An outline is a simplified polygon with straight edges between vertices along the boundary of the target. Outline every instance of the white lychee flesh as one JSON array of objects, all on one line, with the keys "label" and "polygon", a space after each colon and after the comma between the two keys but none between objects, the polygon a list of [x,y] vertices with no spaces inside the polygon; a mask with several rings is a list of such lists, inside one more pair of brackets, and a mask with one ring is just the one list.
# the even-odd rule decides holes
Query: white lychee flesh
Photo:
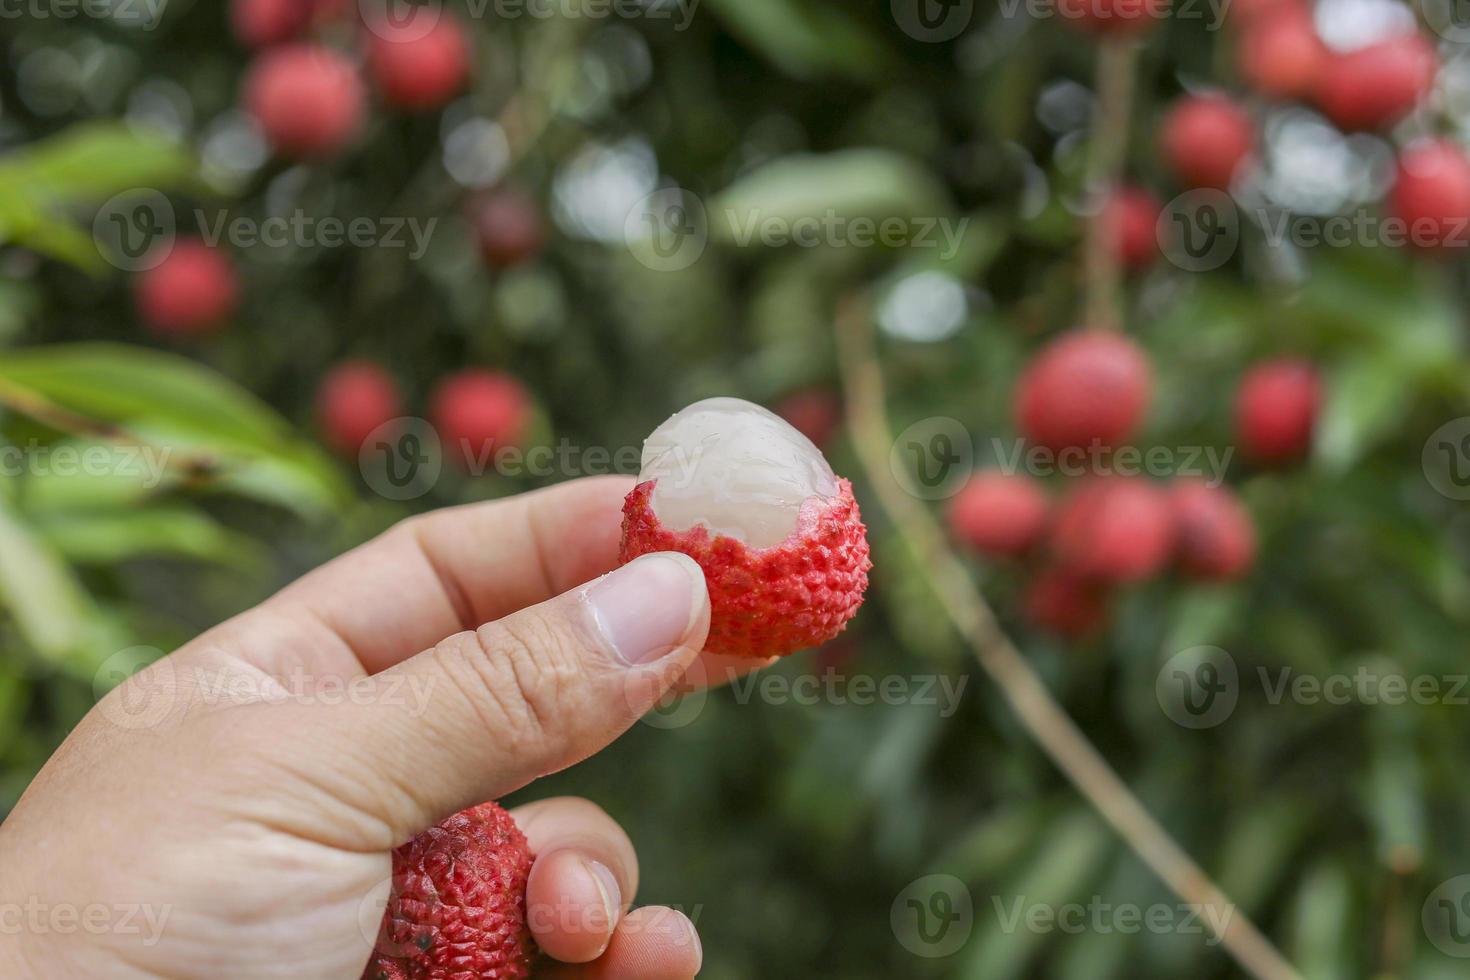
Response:
[{"label": "white lychee flesh", "polygon": [[756,550],[780,545],[794,532],[803,503],[815,497],[832,498],[839,494],[837,479],[819,449],[786,421],[761,406],[736,398],[720,397],[697,402],[676,413],[653,432],[644,444],[639,482],[656,480],[650,503],[660,523],[676,533],[703,526],[715,535],[727,535]]}]

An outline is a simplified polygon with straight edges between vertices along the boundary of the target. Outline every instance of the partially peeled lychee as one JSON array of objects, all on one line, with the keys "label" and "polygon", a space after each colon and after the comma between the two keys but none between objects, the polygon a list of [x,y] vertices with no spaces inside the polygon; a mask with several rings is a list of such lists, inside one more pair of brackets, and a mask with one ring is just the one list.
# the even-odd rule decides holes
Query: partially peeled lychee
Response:
[{"label": "partially peeled lychee", "polygon": [[639,483],[625,501],[621,560],[625,563],[650,552],[679,551],[695,559],[704,571],[712,605],[707,652],[755,658],[782,656],[829,641],[843,630],[861,605],[871,564],[865,530],[849,481],[836,477],[819,449],[787,422],[758,405],[732,398],[713,398],[693,404],[664,422],[645,442]]}]

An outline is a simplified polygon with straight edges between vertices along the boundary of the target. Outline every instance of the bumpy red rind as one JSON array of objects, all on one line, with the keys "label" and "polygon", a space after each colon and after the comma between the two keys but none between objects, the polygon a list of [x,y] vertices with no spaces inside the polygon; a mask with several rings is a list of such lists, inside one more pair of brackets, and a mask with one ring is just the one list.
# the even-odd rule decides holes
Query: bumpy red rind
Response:
[{"label": "bumpy red rind", "polygon": [[538,952],[526,921],[526,885],[533,861],[529,845],[509,814],[495,803],[486,803],[455,815],[394,852],[392,890],[374,957],[364,971],[362,980],[525,980]]},{"label": "bumpy red rind", "polygon": [[662,525],[650,504],[655,481],[641,483],[625,498],[621,558],[623,564],[648,553],[675,551],[691,556],[704,570],[711,603],[711,623],[705,650],[714,653],[755,658],[782,656],[820,644],[840,634],[862,603],[871,564],[865,528],[849,482],[842,478],[836,498],[812,498],[802,509],[795,531],[781,545],[756,550],[729,536],[712,534],[704,526],[676,532]]}]

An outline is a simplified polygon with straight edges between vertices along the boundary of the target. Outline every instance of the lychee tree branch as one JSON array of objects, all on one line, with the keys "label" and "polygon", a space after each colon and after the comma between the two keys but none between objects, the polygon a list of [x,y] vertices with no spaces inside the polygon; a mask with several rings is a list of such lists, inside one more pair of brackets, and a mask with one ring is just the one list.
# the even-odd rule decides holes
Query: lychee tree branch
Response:
[{"label": "lychee tree branch", "polygon": [[982,669],[995,681],[1029,733],[1075,787],[1139,857],[1182,902],[1209,913],[1201,916],[1240,967],[1258,980],[1301,980],[1300,974],[1152,816],[1062,708],[1003,630],[961,561],[948,546],[939,525],[925,507],[896,483],[887,466],[893,437],[886,413],[886,396],[866,304],[853,296],[841,301],[836,316],[836,338],[849,427],[860,461],[878,501],[959,633],[968,641]]},{"label": "lychee tree branch", "polygon": [[1084,243],[1084,313],[1086,325],[1103,329],[1121,329],[1121,259],[1106,226],[1103,205],[1119,184],[1125,159],[1132,108],[1138,44],[1129,38],[1105,38],[1099,43],[1096,72],[1096,106],[1089,149],[1087,189],[1093,205]]}]

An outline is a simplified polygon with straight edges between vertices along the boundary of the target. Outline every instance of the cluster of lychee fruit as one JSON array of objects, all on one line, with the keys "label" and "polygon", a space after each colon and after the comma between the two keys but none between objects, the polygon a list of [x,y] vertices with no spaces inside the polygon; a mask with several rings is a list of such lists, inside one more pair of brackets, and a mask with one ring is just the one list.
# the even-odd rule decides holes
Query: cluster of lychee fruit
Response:
[{"label": "cluster of lychee fruit", "polygon": [[[524,385],[509,373],[469,367],[439,379],[428,395],[428,418],[438,434],[444,452],[451,461],[468,469],[487,463],[499,449],[522,447],[534,419],[534,401]],[[346,458],[356,459],[365,441],[379,429],[405,416],[407,403],[402,388],[392,374],[378,362],[356,358],[334,365],[320,381],[316,398],[318,422],[325,443]]]},{"label": "cluster of lychee fruit", "polygon": [[[1031,573],[1024,610],[1035,624],[1072,637],[1094,632],[1105,622],[1109,596],[1119,587],[1148,580],[1175,566],[1183,576],[1202,581],[1230,581],[1248,574],[1256,554],[1256,532],[1249,512],[1231,488],[1190,477],[1163,483],[1141,476],[1107,472],[1081,477],[1055,503],[1044,481],[1024,473],[995,470],[975,474],[947,506],[948,525],[955,540],[979,555],[1023,562]],[[1147,356],[1135,342],[1116,332],[1082,329],[1061,336],[1040,351],[1019,380],[1014,406],[1020,431],[1030,445],[1058,454],[1081,451],[1096,459],[1129,442],[1140,428],[1150,403],[1153,377]],[[1241,380],[1235,396],[1235,441],[1255,466],[1283,466],[1300,459],[1310,450],[1322,397],[1320,376],[1310,362],[1280,358],[1254,365]]]},{"label": "cluster of lychee fruit", "polygon": [[[1309,105],[1345,132],[1385,132],[1424,106],[1431,96],[1440,65],[1437,49],[1408,17],[1401,27],[1361,47],[1338,51],[1325,43],[1316,25],[1312,0],[1236,0],[1228,7],[1239,79],[1266,103],[1297,102]],[[1229,191],[1256,160],[1258,146],[1256,117],[1245,101],[1220,89],[1186,94],[1169,107],[1158,130],[1159,155],[1183,188]],[[1403,225],[1405,241],[1424,252],[1470,246],[1470,156],[1461,144],[1444,136],[1420,135],[1401,148],[1387,200],[1387,211]],[[1142,188],[1115,189],[1104,204],[1111,239],[1126,268],[1146,267],[1157,255],[1158,200]],[[1140,33],[1167,14],[1168,0],[1065,0],[1058,8],[1076,26],[1114,36]]]}]

